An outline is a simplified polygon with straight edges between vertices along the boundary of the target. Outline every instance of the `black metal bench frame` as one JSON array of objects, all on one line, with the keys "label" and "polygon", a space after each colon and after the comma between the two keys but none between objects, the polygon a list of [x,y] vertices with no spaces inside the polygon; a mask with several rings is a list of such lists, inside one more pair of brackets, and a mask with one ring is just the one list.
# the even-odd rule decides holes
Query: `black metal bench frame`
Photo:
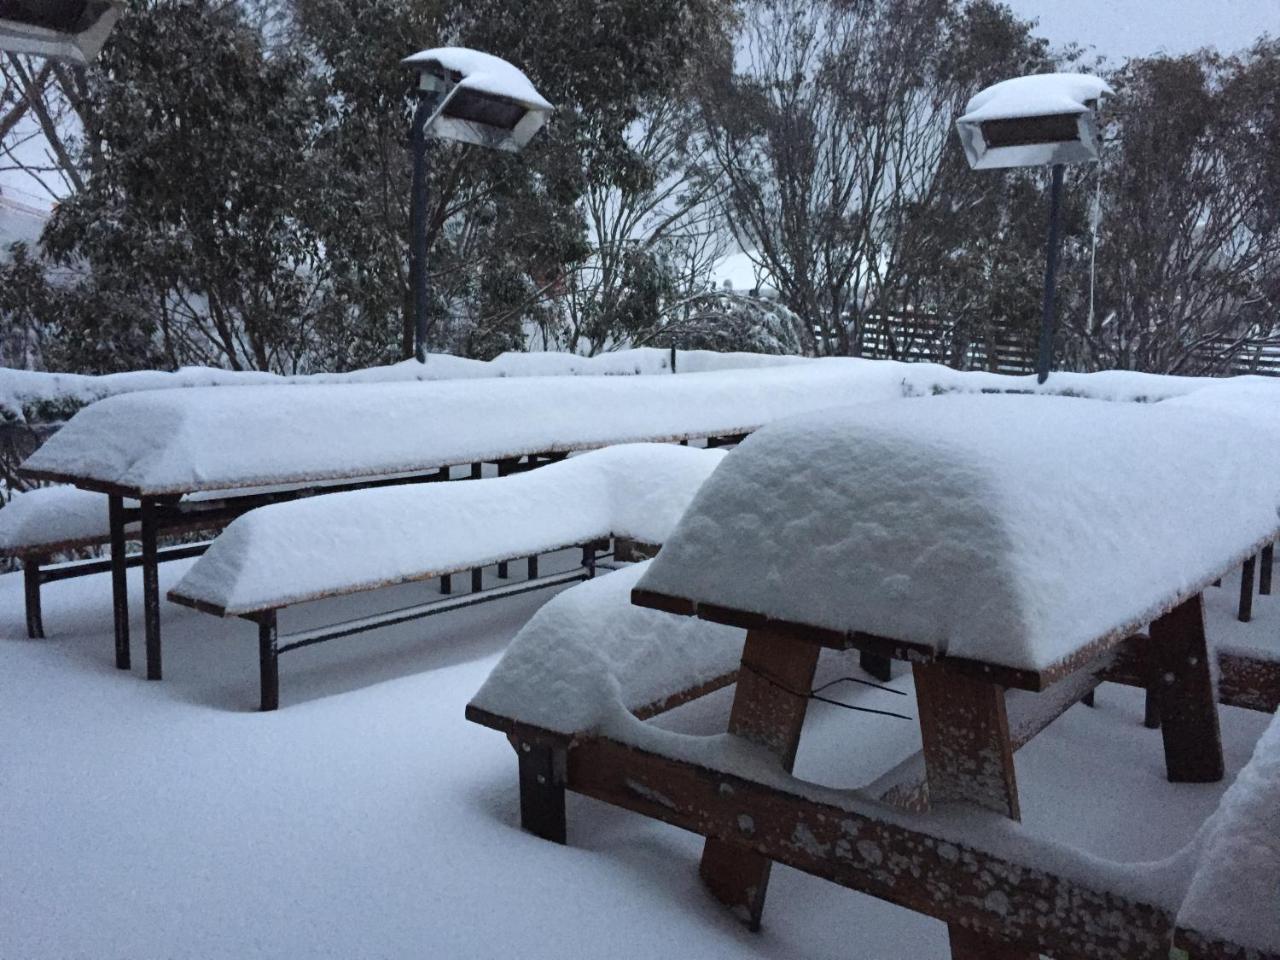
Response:
[{"label": "black metal bench frame", "polygon": [[[260,711],[274,711],[279,707],[279,655],[327,641],[417,620],[430,616],[594,578],[598,561],[610,556],[610,539],[601,539],[581,544],[570,544],[560,548],[581,547],[582,554],[579,568],[539,576],[539,555],[515,556],[485,565],[470,568],[470,593],[453,595],[452,577],[455,572],[423,576],[408,582],[438,579],[445,598],[282,635],[279,630],[278,613],[289,604],[237,616],[258,626],[260,690]],[[511,560],[526,560],[526,579],[485,588],[483,584],[483,571],[486,566],[496,566],[498,578],[507,579]],[[171,594],[171,601],[219,616],[226,616],[222,608]],[[331,595],[346,596],[367,591],[363,589]]]}]

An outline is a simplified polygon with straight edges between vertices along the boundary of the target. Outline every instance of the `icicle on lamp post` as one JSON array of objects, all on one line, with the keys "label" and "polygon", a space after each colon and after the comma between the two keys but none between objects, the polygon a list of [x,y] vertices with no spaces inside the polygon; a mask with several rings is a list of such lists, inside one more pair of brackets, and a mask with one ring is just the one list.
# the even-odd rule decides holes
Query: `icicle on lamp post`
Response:
[{"label": "icicle on lamp post", "polygon": [[411,272],[415,329],[415,357],[425,364],[428,302],[426,203],[426,150],[428,138],[448,139],[518,153],[544,124],[554,107],[539,94],[522,71],[498,57],[465,48],[433,48],[414,54],[401,61],[418,72],[417,105],[412,123],[411,146],[413,161],[411,204]]},{"label": "icicle on lamp post", "polygon": [[0,50],[11,53],[35,55],[83,66],[95,58],[123,10],[123,3],[112,0],[0,0]]},{"label": "icicle on lamp post", "polygon": [[1065,164],[1098,161],[1101,145],[1097,112],[1099,98],[1114,91],[1101,79],[1085,74],[1057,73],[1019,77],[997,83],[977,93],[967,104],[965,114],[957,120],[958,132],[971,169],[988,169],[1048,165],[1052,166],[1043,308],[1036,368],[1038,382],[1045,383],[1052,365],[1055,307],[1055,282],[1059,243],[1060,198]]}]

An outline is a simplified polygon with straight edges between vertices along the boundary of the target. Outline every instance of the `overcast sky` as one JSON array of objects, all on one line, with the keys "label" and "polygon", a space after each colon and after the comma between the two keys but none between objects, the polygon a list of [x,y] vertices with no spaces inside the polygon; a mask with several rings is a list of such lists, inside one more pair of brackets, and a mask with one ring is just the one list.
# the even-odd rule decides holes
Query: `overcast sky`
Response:
[{"label": "overcast sky", "polygon": [[1110,60],[1147,55],[1160,51],[1177,54],[1211,45],[1227,53],[1249,45],[1260,34],[1280,35],[1280,0],[1005,0],[1019,15],[1040,20],[1039,33],[1058,47],[1073,41],[1092,47]]}]

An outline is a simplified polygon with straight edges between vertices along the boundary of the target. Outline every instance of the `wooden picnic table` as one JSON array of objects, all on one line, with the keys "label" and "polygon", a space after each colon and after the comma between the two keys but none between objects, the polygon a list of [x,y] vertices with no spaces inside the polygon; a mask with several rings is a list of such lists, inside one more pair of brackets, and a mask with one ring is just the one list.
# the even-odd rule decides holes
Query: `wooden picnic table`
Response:
[{"label": "wooden picnic table", "polygon": [[[1048,693],[1083,676],[1067,697],[1054,698],[1033,729],[1037,732],[1101,683],[1115,648],[1134,643],[1127,628],[1102,638],[1081,656],[1045,672],[1013,669],[998,664],[940,656],[917,644],[861,634],[845,634],[811,624],[770,622],[759,614],[636,589],[631,598],[640,605],[748,629],[727,731],[769,750],[789,773],[794,763],[820,649],[849,649],[910,662],[915,686],[927,787],[923,790],[924,806],[957,801],[972,803],[1017,821],[1022,818],[1012,754],[1021,744],[1011,730],[1006,705],[1007,689]],[[1183,597],[1151,624],[1143,652],[1154,658],[1148,668],[1159,675],[1163,741],[1168,777],[1171,782],[1218,782],[1225,772],[1200,590]],[[699,869],[710,890],[725,904],[746,915],[753,930],[759,927],[772,860],[742,844],[708,838]],[[948,926],[955,960],[1036,958],[1039,952],[1016,949],[952,921]]]}]

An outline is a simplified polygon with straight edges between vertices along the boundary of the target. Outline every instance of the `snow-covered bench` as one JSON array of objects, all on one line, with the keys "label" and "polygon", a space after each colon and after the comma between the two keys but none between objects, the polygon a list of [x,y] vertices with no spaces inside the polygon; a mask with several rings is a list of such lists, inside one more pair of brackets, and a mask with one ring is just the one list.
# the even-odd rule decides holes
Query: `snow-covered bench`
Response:
[{"label": "snow-covered bench", "polygon": [[[112,565],[108,559],[75,560],[56,563],[49,562],[56,555],[109,543],[111,534],[107,499],[98,494],[63,485],[58,485],[16,493],[0,512],[0,557],[16,558],[22,566],[27,634],[32,639],[45,637],[40,587],[47,583],[108,571]],[[207,543],[174,545],[157,551],[158,562],[199,555]],[[138,553],[127,558],[125,566],[138,566],[143,558]],[[137,522],[123,525],[123,534],[137,534]]]},{"label": "snow-covered bench", "polygon": [[1280,715],[1275,716],[1259,740],[1248,764],[1243,768],[1193,842],[1196,865],[1187,885],[1187,891],[1178,912],[1175,944],[1188,958],[1211,957],[1245,957],[1275,960],[1280,954]]},{"label": "snow-covered bench", "polygon": [[[536,835],[563,843],[566,838],[564,791],[571,787],[566,768],[567,748],[576,735],[593,730],[604,718],[598,710],[602,703],[614,703],[645,720],[735,681],[746,631],[739,628],[679,617],[630,604],[630,593],[650,562],[644,561],[570,588],[544,605],[524,626],[504,654],[500,665],[465,709],[468,720],[505,733],[517,750],[522,826]],[[600,684],[610,688],[599,696],[581,696],[583,687]]]},{"label": "snow-covered bench", "polygon": [[[659,546],[705,479],[725,455],[723,451],[664,444],[632,444],[596,450],[531,472],[461,483],[399,486],[326,495],[258,508],[233,521],[168,595],[170,600],[221,616],[245,618],[259,624],[262,710],[278,706],[278,654],[300,647],[461,607],[591,577],[601,545],[611,540]],[[407,582],[439,578],[448,592],[453,574],[471,571],[472,593],[282,637],[278,631],[278,611],[300,603],[356,593]],[[538,576],[537,556],[576,546],[584,548],[581,568]],[[528,578],[482,590],[481,569],[498,564],[501,577],[511,561],[529,557]]]}]

